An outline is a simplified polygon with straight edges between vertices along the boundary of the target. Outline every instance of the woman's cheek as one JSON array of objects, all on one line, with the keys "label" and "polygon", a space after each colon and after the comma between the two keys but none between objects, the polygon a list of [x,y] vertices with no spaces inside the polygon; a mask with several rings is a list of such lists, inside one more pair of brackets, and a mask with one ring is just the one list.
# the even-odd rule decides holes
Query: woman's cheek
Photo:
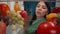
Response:
[{"label": "woman's cheek", "polygon": [[41,15],[40,13],[39,15],[36,11],[36,15],[37,17]]},{"label": "woman's cheek", "polygon": [[42,13],[41,11],[42,16],[46,15],[47,13],[47,11],[43,11]]},{"label": "woman's cheek", "polygon": [[48,10],[46,8],[44,11],[43,9],[43,14],[47,14],[48,12],[47,13]]}]

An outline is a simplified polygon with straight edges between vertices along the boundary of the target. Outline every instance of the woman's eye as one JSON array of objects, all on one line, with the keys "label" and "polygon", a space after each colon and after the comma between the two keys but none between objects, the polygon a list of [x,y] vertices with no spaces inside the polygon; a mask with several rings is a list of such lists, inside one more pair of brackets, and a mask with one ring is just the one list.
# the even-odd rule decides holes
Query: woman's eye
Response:
[{"label": "woman's eye", "polygon": [[36,6],[39,8],[41,6]]},{"label": "woman's eye", "polygon": [[46,9],[44,6],[43,9]]},{"label": "woman's eye", "polygon": [[43,9],[46,9],[46,6],[42,6]]}]

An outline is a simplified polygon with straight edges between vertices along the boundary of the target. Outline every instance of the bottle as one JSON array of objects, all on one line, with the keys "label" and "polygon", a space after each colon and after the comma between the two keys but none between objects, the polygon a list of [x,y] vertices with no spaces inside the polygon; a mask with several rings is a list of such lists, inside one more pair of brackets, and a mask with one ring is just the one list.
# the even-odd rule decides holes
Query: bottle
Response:
[{"label": "bottle", "polygon": [[18,2],[15,2],[14,9],[16,12],[21,10],[20,9]]}]

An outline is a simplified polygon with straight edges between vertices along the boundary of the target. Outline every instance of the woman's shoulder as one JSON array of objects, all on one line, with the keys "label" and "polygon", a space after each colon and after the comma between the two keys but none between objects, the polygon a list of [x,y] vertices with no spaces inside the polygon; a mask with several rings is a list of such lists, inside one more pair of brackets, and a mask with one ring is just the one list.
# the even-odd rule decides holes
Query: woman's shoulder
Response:
[{"label": "woman's shoulder", "polygon": [[35,20],[32,24],[32,25],[40,22],[46,21],[46,19],[45,18],[41,18],[37,20]]}]

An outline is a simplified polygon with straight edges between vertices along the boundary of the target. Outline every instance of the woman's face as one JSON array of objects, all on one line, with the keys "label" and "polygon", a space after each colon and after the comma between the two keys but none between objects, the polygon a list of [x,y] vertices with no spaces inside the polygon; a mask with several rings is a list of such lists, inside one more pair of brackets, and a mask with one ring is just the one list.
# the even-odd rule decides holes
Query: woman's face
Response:
[{"label": "woman's face", "polygon": [[38,3],[36,7],[36,16],[39,17],[44,17],[44,15],[46,15],[48,10],[47,7],[43,1],[42,1]]}]

